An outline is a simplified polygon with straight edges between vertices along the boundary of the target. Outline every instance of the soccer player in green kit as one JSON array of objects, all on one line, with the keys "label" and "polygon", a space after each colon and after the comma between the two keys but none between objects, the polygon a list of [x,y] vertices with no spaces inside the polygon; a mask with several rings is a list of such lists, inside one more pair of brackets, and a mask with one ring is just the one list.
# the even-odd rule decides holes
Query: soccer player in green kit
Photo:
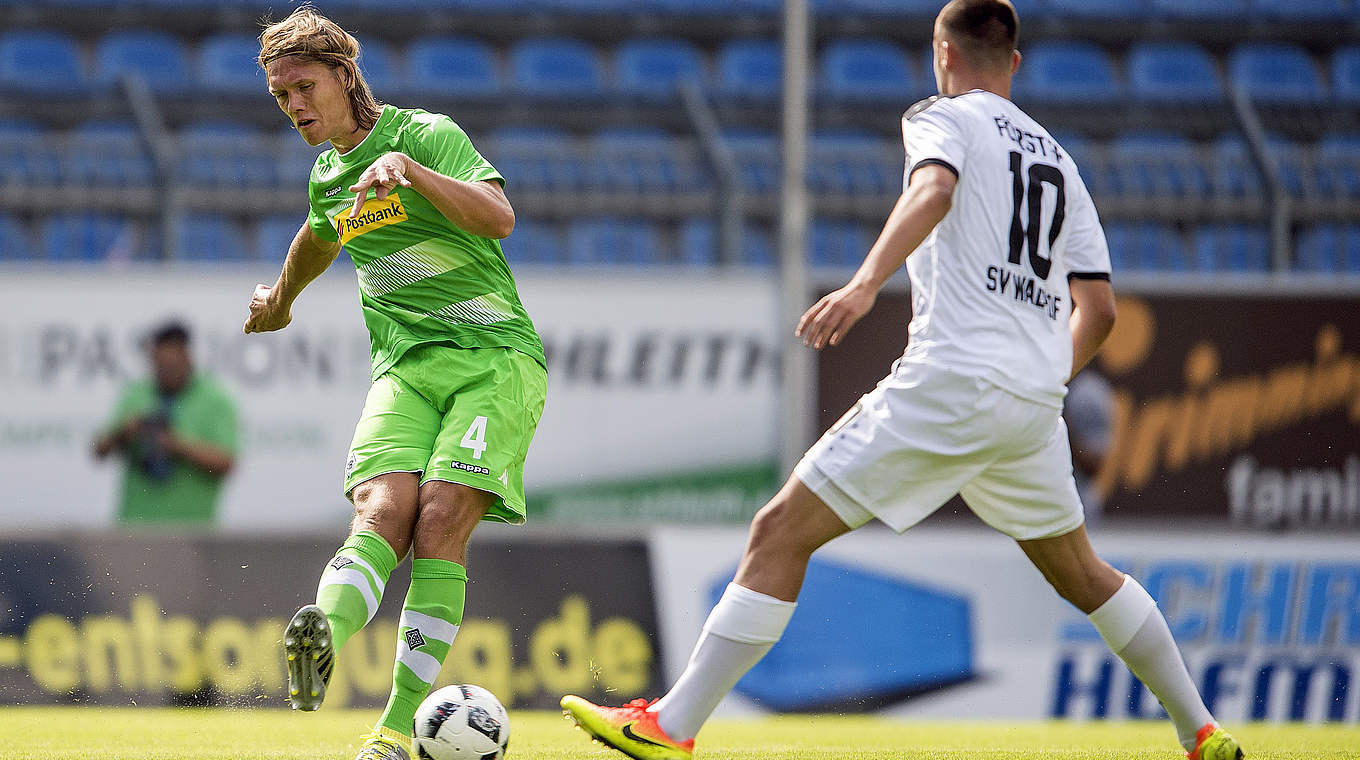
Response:
[{"label": "soccer player in green kit", "polygon": [[414,711],[434,683],[463,617],[466,547],[479,521],[524,522],[523,461],[545,404],[546,374],[543,346],[521,302],[498,242],[514,229],[514,212],[503,191],[503,179],[448,116],[378,104],[356,65],[360,47],[353,36],[305,5],[262,32],[259,60],[277,103],[309,145],[332,144],[318,158],[309,178],[310,214],[295,236],[276,284],[255,287],[244,332],[278,331],[290,323],[293,300],[346,249],[356,266],[362,310],[372,341],[373,379],[346,464],[345,491],[356,509],[350,536],[323,569],[315,602],[298,609],[283,634],[293,709],[314,710],[321,705],[338,650],[374,615],[391,571],[408,552],[413,554],[410,588],[401,615],[391,697],[373,732],[367,735],[357,760],[409,760]]}]

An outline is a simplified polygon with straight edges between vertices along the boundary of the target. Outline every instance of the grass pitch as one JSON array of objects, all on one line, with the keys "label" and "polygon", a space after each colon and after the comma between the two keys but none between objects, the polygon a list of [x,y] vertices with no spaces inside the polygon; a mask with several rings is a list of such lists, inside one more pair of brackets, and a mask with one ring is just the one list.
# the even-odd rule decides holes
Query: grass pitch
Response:
[{"label": "grass pitch", "polygon": [[[993,760],[1173,760],[1184,757],[1175,745],[1171,728],[1166,723],[990,722],[901,722],[862,717],[806,715],[746,720],[716,720],[706,727],[698,742],[698,758],[753,760],[873,759],[957,760],[961,758]],[[326,711],[304,715],[284,710],[0,707],[0,760],[351,760],[377,711]],[[1255,724],[1231,727],[1253,760],[1340,760],[1360,757],[1360,731],[1353,725],[1316,726]],[[617,760],[624,757],[593,743],[555,712],[513,712],[509,760]]]}]

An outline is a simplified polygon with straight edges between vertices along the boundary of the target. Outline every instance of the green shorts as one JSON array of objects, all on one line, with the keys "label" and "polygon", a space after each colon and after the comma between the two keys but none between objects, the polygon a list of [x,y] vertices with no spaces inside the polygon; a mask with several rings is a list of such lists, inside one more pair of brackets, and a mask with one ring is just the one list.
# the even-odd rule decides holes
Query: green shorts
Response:
[{"label": "green shorts", "polygon": [[546,370],[534,359],[511,348],[464,349],[444,344],[426,344],[411,349],[371,385],[347,460],[344,491],[348,499],[358,484],[390,472],[418,472],[421,484],[432,481],[454,482],[489,492],[497,496],[485,519],[520,524],[525,521],[523,469],[527,451],[544,408],[546,393]]}]

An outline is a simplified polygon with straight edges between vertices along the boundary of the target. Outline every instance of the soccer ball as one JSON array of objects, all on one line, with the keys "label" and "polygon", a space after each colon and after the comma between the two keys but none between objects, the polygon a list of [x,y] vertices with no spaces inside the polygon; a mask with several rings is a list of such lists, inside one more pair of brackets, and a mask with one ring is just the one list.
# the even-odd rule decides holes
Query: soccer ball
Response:
[{"label": "soccer ball", "polygon": [[505,754],[509,738],[508,714],[499,700],[485,688],[469,684],[445,686],[433,692],[421,703],[414,716],[413,747],[418,760],[500,760]]}]

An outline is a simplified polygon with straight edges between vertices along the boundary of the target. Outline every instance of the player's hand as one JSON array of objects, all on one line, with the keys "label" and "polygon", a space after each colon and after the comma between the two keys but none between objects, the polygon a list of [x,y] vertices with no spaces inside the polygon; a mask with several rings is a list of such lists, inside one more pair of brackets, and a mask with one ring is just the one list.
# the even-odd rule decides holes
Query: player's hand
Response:
[{"label": "player's hand", "polygon": [[876,299],[876,289],[849,284],[823,297],[802,316],[795,330],[795,336],[801,338],[803,343],[816,349],[838,345],[854,324],[871,309]]},{"label": "player's hand", "polygon": [[262,284],[257,284],[249,305],[249,315],[243,327],[245,334],[276,331],[285,328],[291,321],[291,309],[282,304],[273,295],[273,287]]},{"label": "player's hand", "polygon": [[356,193],[354,204],[349,214],[350,218],[357,217],[367,197],[368,189],[376,187],[375,195],[378,200],[383,200],[391,190],[398,186],[410,187],[411,183],[406,177],[408,170],[408,157],[399,152],[389,152],[375,160],[360,176],[356,183],[347,189]]}]

